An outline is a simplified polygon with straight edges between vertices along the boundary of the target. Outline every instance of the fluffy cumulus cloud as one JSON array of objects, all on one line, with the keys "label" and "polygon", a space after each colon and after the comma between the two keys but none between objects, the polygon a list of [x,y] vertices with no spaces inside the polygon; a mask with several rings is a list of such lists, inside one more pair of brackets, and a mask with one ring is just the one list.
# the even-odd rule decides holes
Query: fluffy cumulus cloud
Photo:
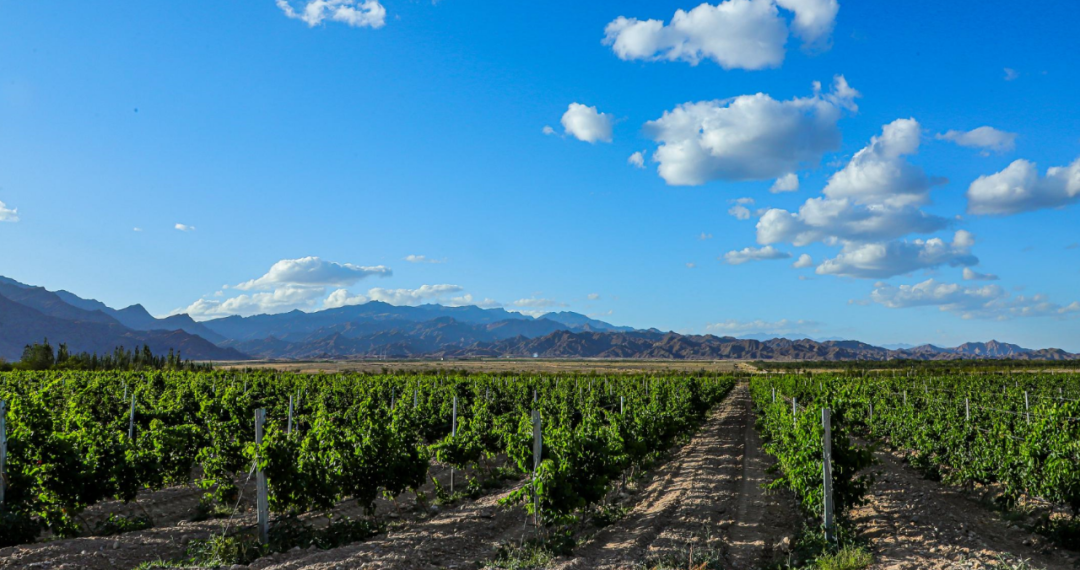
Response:
[{"label": "fluffy cumulus cloud", "polygon": [[728,214],[740,220],[748,220],[751,216],[751,212],[745,205],[753,205],[755,201],[751,198],[740,198],[729,202],[735,204],[728,210]]},{"label": "fluffy cumulus cloud", "polygon": [[183,232],[187,232],[194,231],[196,227],[177,222],[174,226],[175,229]]},{"label": "fluffy cumulus cloud", "polygon": [[643,152],[637,151],[630,155],[627,161],[628,163],[636,168],[641,169],[645,168],[645,160]]},{"label": "fluffy cumulus cloud", "polygon": [[813,258],[808,254],[801,254],[798,258],[792,265],[793,268],[806,268],[814,266]]},{"label": "fluffy cumulus cloud", "polygon": [[661,177],[670,185],[700,185],[713,180],[761,180],[780,177],[795,171],[801,166],[816,164],[826,152],[838,150],[841,138],[837,123],[845,110],[856,111],[855,98],[859,95],[842,76],[836,76],[831,91],[823,93],[816,82],[812,96],[778,102],[767,94],[745,95],[730,99],[683,104],[644,125],[646,133],[660,145],[653,155]]},{"label": "fluffy cumulus cloud", "polygon": [[776,180],[770,188],[769,191],[773,193],[793,192],[799,190],[799,180],[797,175],[793,173],[788,173],[776,179]]},{"label": "fluffy cumulus cloud", "polygon": [[727,0],[714,5],[704,3],[688,11],[677,10],[669,23],[654,19],[642,20],[621,15],[606,26],[603,43],[610,46],[615,54],[622,60],[685,61],[695,65],[704,59],[711,59],[724,68],[754,70],[780,66],[783,61],[789,32],[788,25],[778,7],[794,13],[793,30],[809,48],[826,48],[839,7],[837,0]]},{"label": "fluffy cumulus cloud", "polygon": [[308,287],[343,287],[352,285],[364,278],[371,276],[389,277],[393,273],[386,266],[359,266],[351,264],[326,261],[313,256],[298,259],[282,260],[274,264],[267,273],[261,277],[236,285],[235,289],[246,290],[263,290],[285,285]]},{"label": "fluffy cumulus cloud", "polygon": [[300,20],[312,27],[322,24],[326,20],[343,23],[353,27],[361,27],[380,28],[385,24],[386,10],[377,0],[307,0],[302,7],[295,8],[290,0],[276,0],[276,4],[288,18]]},{"label": "fluffy cumulus cloud", "polygon": [[1039,176],[1036,165],[1024,159],[1016,160],[1003,170],[994,174],[982,176],[972,182],[967,191],[968,213],[976,215],[1011,215],[1034,210],[1063,207],[1080,200],[1080,157],[1067,166],[1049,168],[1044,176]]},{"label": "fluffy cumulus cloud", "polygon": [[950,243],[938,238],[925,240],[899,241],[884,243],[847,243],[835,258],[826,260],[815,269],[817,274],[865,278],[886,278],[924,269],[931,269],[946,265],[954,267],[974,265],[979,261],[970,251],[975,242],[970,233],[961,230],[955,233],[954,241]]},{"label": "fluffy cumulus cloud", "polygon": [[202,298],[185,308],[176,310],[173,314],[186,313],[196,320],[202,320],[233,315],[246,316],[279,313],[299,309],[315,309],[325,290],[321,288],[284,286],[271,291],[245,294],[222,300]]},{"label": "fluffy cumulus cloud", "polygon": [[890,308],[905,308],[935,306],[941,310],[957,314],[966,319],[981,318],[1003,320],[1022,317],[1068,317],[1080,312],[1080,301],[1064,306],[1050,301],[1045,295],[1039,294],[1031,296],[1013,296],[998,285],[967,286],[930,279],[913,285],[894,285],[878,282],[870,296],[872,301]]},{"label": "fluffy cumulus cloud", "polygon": [[986,273],[982,273],[974,270],[969,267],[964,267],[962,276],[964,280],[979,281],[995,281],[999,279],[997,275]]},{"label": "fluffy cumulus cloud", "polygon": [[0,222],[18,222],[19,220],[17,209],[12,208],[8,208],[4,202],[0,201]]},{"label": "fluffy cumulus cloud", "polygon": [[[186,313],[198,320],[234,315],[246,316],[258,314],[271,314],[297,310],[312,310],[317,308],[322,300],[324,307],[336,307],[367,302],[366,297],[350,295],[344,288],[370,276],[390,276],[392,271],[382,266],[361,266],[331,262],[315,257],[307,257],[298,259],[282,260],[274,264],[267,273],[262,276],[231,287],[227,286],[213,295],[213,299],[200,299],[185,308],[177,309],[173,314]],[[225,289],[232,289],[246,292],[226,299]],[[327,289],[332,287],[338,288],[323,302]]]},{"label": "fluffy cumulus cloud", "polygon": [[592,107],[574,102],[570,104],[561,119],[565,132],[584,142],[594,143],[598,141],[611,142],[613,121],[611,115],[599,112],[596,107]]},{"label": "fluffy cumulus cloud", "polygon": [[808,199],[796,212],[773,208],[762,213],[756,226],[758,242],[763,245],[782,243],[804,246],[817,242],[843,247],[839,254],[818,266],[817,273],[867,278],[882,278],[945,265],[958,266],[972,265],[978,261],[969,251],[975,240],[967,231],[957,232],[951,244],[940,238],[897,241],[912,233],[928,234],[948,228],[953,221],[926,213],[920,208],[930,202],[930,189],[943,181],[927,175],[907,159],[919,149],[921,128],[914,119],[899,119],[887,125],[840,170],[831,176],[821,196]]},{"label": "fluffy cumulus cloud", "polygon": [[965,147],[983,149],[984,153],[990,151],[1001,153],[1013,150],[1015,145],[1016,134],[1003,131],[987,126],[983,126],[969,131],[963,131],[951,130],[936,136],[937,140],[945,140]]},{"label": "fluffy cumulus cloud", "polygon": [[804,320],[793,320],[783,319],[778,321],[755,320],[751,321],[726,320],[720,322],[707,324],[706,332],[719,335],[734,336],[753,334],[769,334],[782,335],[805,334],[816,332],[821,324],[814,321]]},{"label": "fluffy cumulus cloud", "polygon": [[724,261],[731,265],[738,265],[753,261],[784,259],[792,257],[790,253],[785,252],[778,250],[771,246],[767,246],[760,248],[748,247],[741,250],[730,251],[723,256]]}]

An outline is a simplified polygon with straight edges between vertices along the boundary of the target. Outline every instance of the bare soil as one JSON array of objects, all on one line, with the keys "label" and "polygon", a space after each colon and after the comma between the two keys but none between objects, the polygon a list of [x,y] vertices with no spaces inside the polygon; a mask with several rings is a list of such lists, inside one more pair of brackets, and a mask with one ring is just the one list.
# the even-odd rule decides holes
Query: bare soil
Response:
[{"label": "bare soil", "polygon": [[725,568],[745,569],[758,567],[782,556],[783,545],[789,544],[799,524],[794,504],[790,496],[780,492],[766,492],[761,485],[771,479],[766,470],[771,461],[761,451],[747,388],[740,384],[715,411],[704,427],[671,460],[661,467],[624,519],[601,531],[577,550],[572,558],[558,561],[553,567],[563,570],[594,568],[613,569],[649,567],[660,565],[688,567],[692,550],[698,563],[710,559],[720,562]]},{"label": "bare soil", "polygon": [[757,370],[747,362],[727,360],[652,360],[584,359],[517,359],[431,360],[412,360],[272,361],[254,361],[214,362],[215,368],[228,370],[267,369],[307,374],[324,373],[364,372],[369,374],[409,372],[443,373],[458,371],[500,373],[601,373],[608,374],[631,373],[669,373],[704,371],[718,373],[728,373],[740,370],[749,371]]},{"label": "bare soil", "polygon": [[1040,536],[1024,530],[1002,519],[999,514],[962,491],[925,479],[893,453],[880,450],[876,455],[881,463],[874,468],[878,473],[867,504],[855,510],[854,517],[860,529],[870,541],[875,558],[874,569],[888,570],[911,569],[947,569],[1012,568],[1023,561],[1033,568],[1044,568],[1048,570],[1074,570],[1080,567],[1080,557],[1076,553],[1056,547]]}]

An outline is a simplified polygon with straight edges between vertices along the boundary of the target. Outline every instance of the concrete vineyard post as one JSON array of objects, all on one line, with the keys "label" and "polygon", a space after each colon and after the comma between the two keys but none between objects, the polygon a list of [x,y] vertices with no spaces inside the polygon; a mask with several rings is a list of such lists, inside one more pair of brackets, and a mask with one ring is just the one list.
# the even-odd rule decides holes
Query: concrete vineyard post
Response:
[{"label": "concrete vineyard post", "polygon": [[775,403],[776,399],[776,390],[774,386],[772,389],[772,402]]},{"label": "concrete vineyard post", "polygon": [[418,389],[414,387],[413,410],[414,408],[415,410],[418,406]]},{"label": "concrete vineyard post", "polygon": [[830,542],[834,540],[833,531],[833,509],[831,457],[831,416],[829,408],[822,408],[822,423],[824,431],[823,442],[823,479],[824,505],[823,520],[826,540]]},{"label": "concrete vineyard post", "polygon": [[970,421],[970,409],[969,398],[965,398],[965,419],[966,421]]},{"label": "concrete vineyard post", "polygon": [[1,509],[5,501],[6,481],[6,477],[5,473],[7,449],[7,434],[6,430],[7,406],[7,401],[0,401],[0,507]]},{"label": "concrete vineyard post", "polygon": [[129,440],[133,439],[134,429],[135,400],[135,395],[133,392],[131,399],[129,417],[129,425],[128,438]]},{"label": "concrete vineyard post", "polygon": [[288,416],[287,431],[287,435],[291,434],[293,426],[294,402],[294,398],[291,394],[289,398]]},{"label": "concrete vineyard post", "polygon": [[797,406],[796,399],[794,396],[792,399],[792,408],[793,422],[793,426],[797,426]]},{"label": "concrete vineyard post", "polygon": [[535,483],[537,472],[541,462],[542,452],[542,420],[538,410],[532,410],[533,430],[533,451],[534,457],[532,475],[532,479],[534,486],[533,491],[535,524],[539,528],[539,515],[540,503],[539,496],[535,488]]},{"label": "concrete vineyard post", "polygon": [[871,424],[873,421],[873,404],[871,401],[869,404],[869,420]]},{"label": "concrete vineyard post", "polygon": [[[452,401],[452,432],[451,434],[452,438],[456,438],[456,427],[457,405],[457,397],[455,396]],[[451,467],[450,474],[450,493],[452,498],[454,493],[455,475],[455,471],[453,467]]]},{"label": "concrete vineyard post", "polygon": [[1026,421],[1030,424],[1030,413],[1029,400],[1029,396],[1027,391],[1025,391],[1024,394],[1025,411]]},{"label": "concrete vineyard post", "polygon": [[262,443],[265,418],[265,409],[260,408],[255,411],[255,439],[256,449],[257,509],[257,524],[260,543],[264,544],[268,542],[269,519],[268,490],[266,475],[258,464],[260,459],[258,450]]},{"label": "concrete vineyard post", "polygon": [[624,415],[624,396],[620,396],[620,415]]}]

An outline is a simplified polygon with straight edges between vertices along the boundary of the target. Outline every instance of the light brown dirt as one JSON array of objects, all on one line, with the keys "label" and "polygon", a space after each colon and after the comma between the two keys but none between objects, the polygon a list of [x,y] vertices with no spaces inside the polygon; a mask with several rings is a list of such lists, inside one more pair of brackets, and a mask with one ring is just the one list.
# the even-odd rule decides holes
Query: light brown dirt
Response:
[{"label": "light brown dirt", "polygon": [[926,479],[891,453],[879,451],[878,477],[872,488],[868,504],[854,510],[854,518],[860,529],[871,543],[876,562],[870,568],[882,570],[927,569],[1026,568],[1017,564],[1024,560],[1032,568],[1044,568],[1048,570],[1073,570],[1080,567],[1080,555],[1052,546],[1044,537],[1023,530],[1001,519],[999,515],[963,492]]},{"label": "light brown dirt", "polygon": [[563,570],[592,568],[615,569],[645,567],[661,563],[687,567],[692,548],[696,561],[719,560],[725,568],[754,568],[773,560],[779,545],[790,540],[798,525],[794,507],[789,497],[778,492],[766,492],[760,486],[770,478],[765,471],[770,462],[761,451],[747,388],[741,384],[718,408],[697,435],[657,472],[626,518],[601,531],[579,549],[571,559],[558,561],[553,567]]},{"label": "light brown dirt", "polygon": [[410,372],[443,373],[458,371],[476,372],[537,373],[549,374],[590,373],[614,374],[629,373],[671,373],[705,371],[715,373],[728,373],[740,370],[751,371],[756,369],[748,362],[725,360],[717,361],[699,360],[544,359],[488,359],[466,360],[421,360],[352,360],[330,361],[254,361],[214,362],[215,369],[240,370],[249,368],[278,370],[304,374],[325,373],[363,372],[368,374]]}]

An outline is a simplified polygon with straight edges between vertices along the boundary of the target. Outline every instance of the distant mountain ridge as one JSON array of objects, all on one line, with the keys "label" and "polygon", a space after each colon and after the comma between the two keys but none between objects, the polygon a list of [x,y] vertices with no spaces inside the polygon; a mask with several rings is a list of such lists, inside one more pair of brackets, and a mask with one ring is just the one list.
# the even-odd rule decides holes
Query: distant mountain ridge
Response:
[{"label": "distant mountain ridge", "polygon": [[298,311],[242,317],[233,316],[197,322],[185,313],[157,319],[138,303],[118,310],[67,291],[52,292],[0,276],[0,358],[16,359],[25,345],[47,338],[54,343],[67,343],[73,351],[111,352],[114,347],[147,344],[156,352],[181,351],[184,357],[198,360],[412,358],[484,358],[511,357],[657,359],[826,360],[878,360],[901,359],[934,360],[1006,358],[1034,360],[1077,360],[1080,356],[1058,349],[1033,350],[997,341],[966,343],[950,349],[932,345],[880,347],[853,340],[768,338],[760,333],[741,338],[680,334],[615,325],[571,311],[552,312],[535,317],[499,309],[437,305],[399,306],[376,302],[311,312]]}]

